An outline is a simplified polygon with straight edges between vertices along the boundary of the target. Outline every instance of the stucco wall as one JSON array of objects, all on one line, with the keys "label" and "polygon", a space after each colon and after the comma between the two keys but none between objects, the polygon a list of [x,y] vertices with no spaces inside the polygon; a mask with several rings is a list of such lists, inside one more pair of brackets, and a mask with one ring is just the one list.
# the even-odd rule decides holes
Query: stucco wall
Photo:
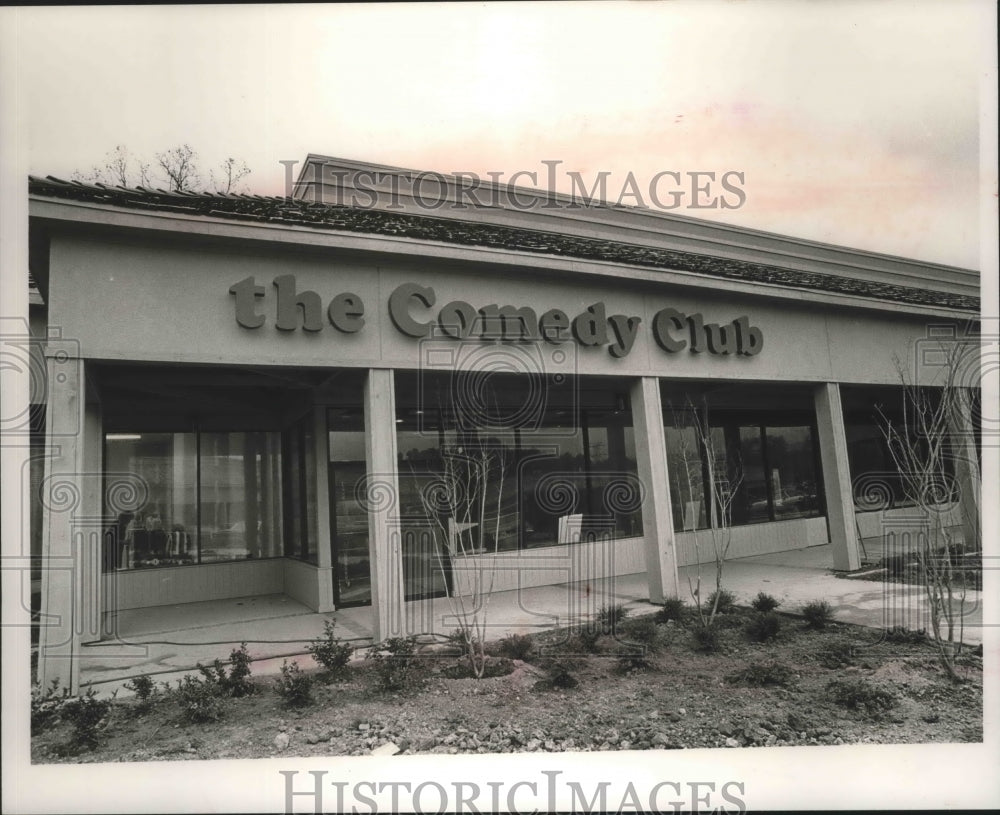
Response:
[{"label": "stucco wall", "polygon": [[[207,363],[411,368],[442,348],[461,366],[495,366],[498,354],[514,354],[522,367],[543,366],[550,372],[794,381],[827,381],[897,384],[894,355],[906,359],[913,342],[924,336],[928,319],[781,302],[620,280],[606,283],[566,278],[551,272],[486,269],[470,260],[467,265],[398,260],[382,265],[325,249],[296,251],[208,245],[108,242],[61,234],[53,239],[51,259],[50,324],[62,327],[63,336],[78,340],[84,357]],[[433,287],[437,301],[432,309],[413,308],[415,318],[432,318],[447,301],[462,300],[477,308],[491,304],[532,307],[538,315],[557,307],[571,318],[601,301],[609,313],[641,317],[635,345],[623,359],[612,358],[607,346],[585,348],[572,341],[556,346],[542,341],[499,352],[496,345],[475,340],[464,344],[444,338],[427,342],[404,336],[388,319],[389,294],[404,281]],[[664,352],[653,340],[651,319],[664,306],[703,314],[706,322],[726,323],[743,314],[764,333],[764,349],[754,357]],[[298,291],[312,289],[321,296],[324,308],[335,295],[350,291],[365,303],[365,327],[355,335],[339,332],[325,319],[321,332],[276,330],[274,277],[295,274]],[[266,316],[265,326],[253,330],[237,325],[230,286],[251,275],[267,291],[258,311]]]}]

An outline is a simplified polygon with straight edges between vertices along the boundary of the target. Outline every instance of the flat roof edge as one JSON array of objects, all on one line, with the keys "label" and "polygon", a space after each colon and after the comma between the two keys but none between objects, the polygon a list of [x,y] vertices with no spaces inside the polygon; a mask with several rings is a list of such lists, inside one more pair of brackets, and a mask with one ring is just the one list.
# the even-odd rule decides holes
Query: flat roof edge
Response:
[{"label": "flat roof edge", "polygon": [[[728,236],[729,241],[737,235],[760,239],[826,252],[832,252],[855,258],[863,258],[955,273],[961,273],[978,278],[982,270],[959,266],[798,237],[776,232],[709,220],[647,207],[630,207],[602,201],[573,211],[582,220],[611,225],[605,220],[595,216],[590,218],[585,215],[605,212],[654,219],[682,227],[695,228]],[[449,173],[388,165],[309,153],[294,184],[295,188],[317,184],[316,180],[306,177],[308,164],[320,162],[343,169],[362,171],[384,171],[395,175],[420,174],[441,176],[449,185],[449,192],[457,192],[462,187],[459,177]],[[556,201],[568,204],[581,199],[566,194],[542,189],[483,181],[483,186],[501,191],[513,191],[519,196],[528,196],[540,201]],[[512,209],[501,206],[490,206],[481,209],[504,212]],[[543,209],[534,211],[544,219],[548,213]],[[813,255],[802,253],[800,257],[812,259]]]}]

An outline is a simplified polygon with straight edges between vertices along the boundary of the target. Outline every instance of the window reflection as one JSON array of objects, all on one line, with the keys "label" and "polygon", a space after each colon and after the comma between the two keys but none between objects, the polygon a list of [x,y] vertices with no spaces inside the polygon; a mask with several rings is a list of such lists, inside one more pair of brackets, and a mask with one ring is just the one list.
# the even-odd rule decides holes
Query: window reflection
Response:
[{"label": "window reflection", "polygon": [[[697,411],[683,409],[665,411],[665,428],[674,530],[690,531],[711,526],[713,512],[717,515],[729,503],[729,524],[740,525],[821,515],[823,511],[817,467],[818,457],[813,429],[810,424],[761,423],[710,411],[707,415],[710,426],[709,441],[713,455],[706,456],[696,422]],[[708,485],[715,482],[714,496]]]},{"label": "window reflection", "polygon": [[[525,377],[495,375],[489,378],[499,396],[476,418],[476,427],[460,426],[468,417],[456,415],[448,396],[452,391],[445,374],[437,378],[424,374],[422,397],[437,401],[432,404],[421,403],[415,375],[397,373],[397,435],[401,513],[412,527],[436,531],[446,558],[462,551],[506,551],[555,545],[596,537],[607,538],[641,536],[641,491],[636,473],[634,435],[627,401],[604,388],[587,391],[583,379],[577,406],[548,405],[529,415],[523,404],[532,394]],[[479,506],[471,513],[449,501],[439,511],[429,506],[424,491],[441,487],[442,475],[459,473],[462,459],[487,454],[492,462],[484,488],[473,483],[462,500]],[[423,554],[414,560],[435,561],[439,556],[425,539]],[[447,575],[449,570],[437,568],[437,573]]]},{"label": "window reflection", "polygon": [[134,473],[146,485],[145,501],[132,512],[119,512],[109,534],[109,544],[105,559],[106,569],[134,569],[274,557],[280,554],[282,514],[281,491],[280,434],[271,432],[189,433],[107,433],[106,438],[106,469],[110,472]]},{"label": "window reflection", "polygon": [[361,403],[347,407],[331,408],[328,412],[329,481],[331,532],[336,583],[335,600],[338,607],[370,604],[372,599],[369,542],[368,513],[363,502],[366,484],[365,424]]}]

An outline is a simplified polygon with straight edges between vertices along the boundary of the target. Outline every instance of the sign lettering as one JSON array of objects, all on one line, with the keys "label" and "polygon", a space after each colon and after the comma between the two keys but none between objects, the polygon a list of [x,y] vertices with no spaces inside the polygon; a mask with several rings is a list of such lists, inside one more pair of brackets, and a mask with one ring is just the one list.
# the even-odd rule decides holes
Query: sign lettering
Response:
[{"label": "sign lettering", "polygon": [[[458,340],[477,338],[488,341],[561,344],[572,340],[584,348],[604,347],[616,360],[628,356],[638,338],[642,317],[608,313],[604,301],[595,302],[573,317],[557,307],[539,314],[529,306],[489,304],[477,308],[462,300],[449,301],[435,311],[438,300],[433,288],[414,283],[403,283],[390,294],[387,305],[389,319],[400,334],[416,339],[439,335]],[[665,353],[674,354],[686,350],[695,354],[750,357],[762,352],[764,333],[744,314],[725,324],[707,322],[700,312],[688,314],[667,306],[654,314],[651,326],[654,341]],[[319,332],[324,327],[322,301],[317,291],[298,290],[294,274],[275,277],[274,325],[281,333],[294,331]],[[266,324],[268,315],[258,312],[266,298],[266,288],[257,284],[252,276],[233,284],[228,291],[235,298],[235,321],[246,329],[259,329]],[[360,332],[365,324],[365,306],[360,296],[346,291],[333,297],[326,310],[327,321],[338,331],[349,334]]]}]

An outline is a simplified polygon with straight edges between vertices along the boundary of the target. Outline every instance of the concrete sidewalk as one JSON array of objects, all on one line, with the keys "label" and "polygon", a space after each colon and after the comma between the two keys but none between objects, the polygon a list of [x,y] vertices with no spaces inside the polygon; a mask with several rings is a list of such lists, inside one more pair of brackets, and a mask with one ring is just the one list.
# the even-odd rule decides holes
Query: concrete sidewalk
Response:
[{"label": "concrete sidewalk", "polygon": [[[81,661],[81,683],[104,693],[120,687],[131,676],[150,673],[158,681],[172,681],[194,670],[197,662],[209,663],[216,658],[225,660],[232,649],[247,640],[256,675],[277,674],[284,658],[297,657],[302,664],[313,664],[310,656],[301,657],[308,642],[322,634],[325,620],[336,619],[338,635],[366,646],[372,636],[371,607],[350,608],[320,615],[282,594],[134,610],[118,614],[118,638],[86,646]],[[826,600],[833,607],[835,620],[880,629],[899,624],[911,629],[930,628],[926,602],[921,587],[836,577],[829,567],[831,556],[829,544],[795,551],[732,560],[725,564],[723,585],[742,603],[748,603],[762,590],[781,601],[781,611],[795,612],[812,600]],[[607,605],[624,604],[634,616],[656,612],[650,601],[644,573],[610,579],[493,593],[488,606],[488,638],[495,639],[510,633],[529,633],[580,622]],[[446,635],[457,627],[448,598],[408,602],[405,611],[409,630]],[[981,592],[968,592],[963,641],[973,645],[982,642]],[[690,603],[689,582],[697,581],[698,566],[679,569],[681,598]],[[703,564],[700,569],[705,596],[714,588],[714,564]]]}]

